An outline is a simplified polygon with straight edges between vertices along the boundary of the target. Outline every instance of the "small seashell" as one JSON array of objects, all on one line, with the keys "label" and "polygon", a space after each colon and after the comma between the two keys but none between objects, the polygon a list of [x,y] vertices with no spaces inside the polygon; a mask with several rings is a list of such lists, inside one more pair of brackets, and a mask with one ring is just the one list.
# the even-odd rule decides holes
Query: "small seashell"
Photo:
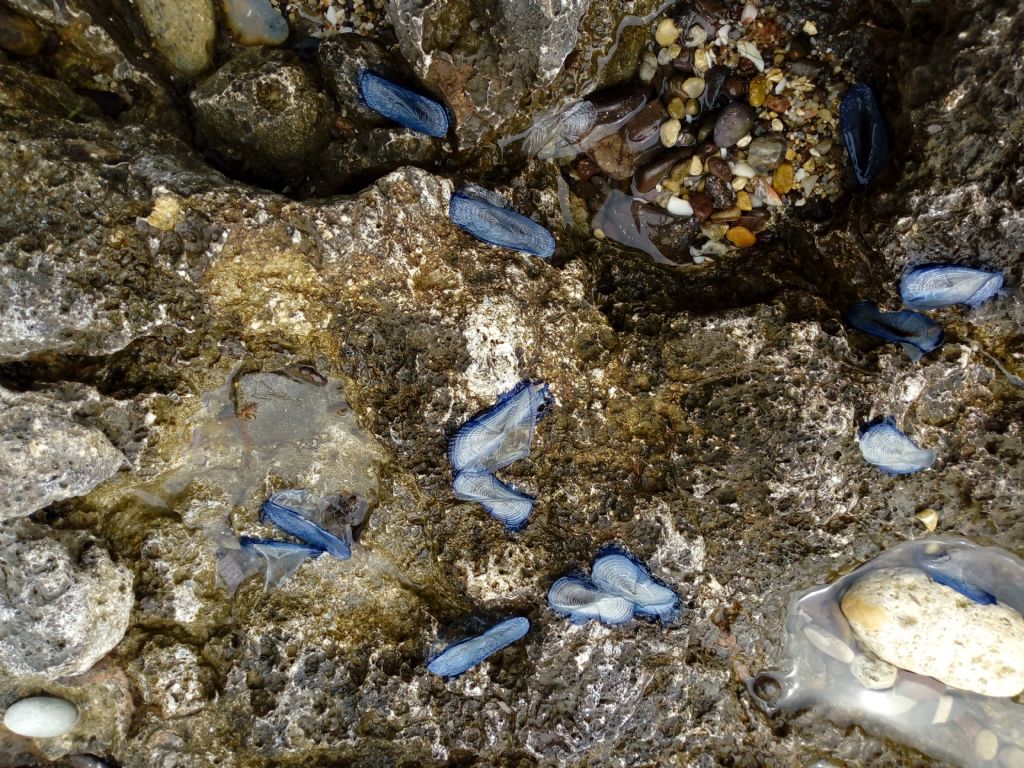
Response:
[{"label": "small seashell", "polygon": [[507,530],[514,532],[521,531],[525,526],[533,507],[534,499],[500,480],[494,475],[482,470],[466,470],[457,474],[453,483],[454,494],[459,500],[477,502],[493,517],[504,524]]},{"label": "small seashell", "polygon": [[530,621],[524,617],[516,617],[502,622],[489,629],[481,635],[461,641],[450,646],[432,660],[427,669],[434,674],[448,678],[457,677],[498,651],[519,640],[526,635],[530,627]]},{"label": "small seashell", "polygon": [[449,131],[450,123],[447,109],[440,103],[432,99],[395,84],[369,71],[359,73],[358,82],[360,97],[365,105],[405,127],[417,132],[440,138],[445,137]]},{"label": "small seashell", "polygon": [[577,577],[569,576],[558,579],[550,588],[548,594],[548,604],[555,612],[568,617],[573,623],[582,624],[594,619],[606,624],[613,625],[624,623],[634,616],[635,604],[624,598],[608,594],[602,591],[589,581]]},{"label": "small seashell", "polygon": [[873,302],[861,302],[851,307],[842,318],[847,325],[857,330],[887,341],[900,344],[912,361],[919,361],[922,355],[933,351],[942,345],[944,338],[944,332],[942,326],[925,315],[911,310],[903,310],[896,312],[881,312]]},{"label": "small seashell", "polygon": [[736,50],[740,57],[750,60],[755,66],[759,72],[763,72],[765,67],[764,61],[755,44],[746,40],[740,40],[736,42]]},{"label": "small seashell", "polygon": [[698,25],[693,25],[688,32],[686,40],[684,44],[686,48],[696,48],[704,44],[708,36],[708,32],[702,27]]},{"label": "small seashell", "polygon": [[862,186],[867,186],[883,170],[889,151],[889,142],[885,123],[874,94],[869,85],[857,84],[848,89],[841,100],[839,120],[840,129],[856,180]]},{"label": "small seashell", "polygon": [[644,615],[656,616],[666,623],[673,621],[679,614],[679,597],[673,590],[651,576],[645,564],[637,558],[627,552],[615,549],[610,549],[596,557],[593,563],[591,579],[594,585],[606,593],[627,599],[635,605],[635,612]]},{"label": "small seashell", "polygon": [[487,243],[520,251],[546,259],[554,253],[556,243],[550,232],[538,223],[511,209],[492,193],[475,185],[468,185],[452,195],[449,207],[449,216],[452,222],[475,237]]},{"label": "small seashell", "polygon": [[318,505],[314,503],[315,496],[299,489],[274,493],[260,508],[260,519],[265,522],[270,522],[283,531],[294,536],[312,547],[343,560],[351,558],[351,548],[348,542],[308,518],[315,516]]},{"label": "small seashell", "polygon": [[897,428],[895,421],[891,416],[887,416],[866,426],[860,430],[858,437],[861,452],[866,461],[893,475],[910,474],[930,467],[934,464],[936,457],[935,451],[921,448]]},{"label": "small seashell", "polygon": [[900,285],[900,294],[905,304],[915,309],[931,309],[962,304],[975,308],[997,295],[1003,284],[1003,274],[999,272],[947,264],[927,264],[914,267],[903,275]]},{"label": "small seashell", "polygon": [[450,440],[448,452],[449,461],[456,472],[473,469],[493,472],[529,455],[536,424],[541,419],[553,402],[549,387],[544,383],[523,381],[497,399],[494,405],[467,421]]}]

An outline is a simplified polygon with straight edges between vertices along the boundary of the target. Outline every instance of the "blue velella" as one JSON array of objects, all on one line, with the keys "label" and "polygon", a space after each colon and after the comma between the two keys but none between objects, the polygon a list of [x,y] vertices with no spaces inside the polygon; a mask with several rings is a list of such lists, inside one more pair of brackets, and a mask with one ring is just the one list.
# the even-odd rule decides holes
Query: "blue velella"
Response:
[{"label": "blue velella", "polygon": [[622,597],[606,593],[588,580],[573,576],[566,576],[555,581],[548,593],[548,603],[552,610],[569,618],[573,623],[582,624],[590,620],[595,619],[602,623],[612,625],[622,624],[633,617],[635,609],[635,603]]},{"label": "blue velella", "polygon": [[448,454],[451,465],[458,472],[468,469],[479,469],[493,472],[529,455],[536,425],[553,401],[548,385],[538,382],[522,381],[511,390],[498,398],[494,405],[467,421],[450,440]]},{"label": "blue velella", "polygon": [[862,84],[855,84],[848,89],[841,100],[839,114],[839,128],[858,184],[865,187],[878,176],[882,171],[889,153],[889,141],[885,122],[874,94],[869,86]]},{"label": "blue velella", "polygon": [[915,309],[931,309],[962,304],[975,308],[996,296],[1003,285],[1004,275],[1000,272],[948,264],[924,264],[912,268],[903,275],[900,285],[900,294],[905,304]]},{"label": "blue velella", "polygon": [[890,415],[861,428],[859,435],[859,446],[865,460],[890,474],[897,475],[909,474],[931,467],[937,458],[934,450],[921,448],[897,428],[895,421]]},{"label": "blue velella", "polygon": [[427,667],[430,672],[448,678],[457,677],[478,664],[491,655],[524,637],[530,629],[530,621],[523,617],[516,617],[502,622],[489,629],[481,635],[461,641],[450,646],[431,661]]},{"label": "blue velella", "polygon": [[273,494],[261,507],[260,514],[261,520],[269,521],[283,531],[292,535],[309,545],[340,559],[349,559],[351,555],[351,548],[348,542],[311,519],[317,517],[319,510],[314,497],[306,491],[289,490]]},{"label": "blue velella", "polygon": [[214,535],[218,545],[216,558],[218,578],[232,595],[245,580],[256,573],[263,573],[265,587],[277,586],[289,577],[308,559],[315,558],[322,554],[322,549],[292,542],[248,537],[238,537],[226,533]]},{"label": "blue velella", "polygon": [[847,325],[857,330],[884,340],[900,344],[912,361],[919,361],[922,355],[933,351],[943,344],[944,332],[941,325],[924,314],[910,310],[902,310],[895,312],[881,312],[874,303],[865,301],[854,305],[844,314],[843,319]]},{"label": "blue velella", "polygon": [[529,218],[513,210],[499,197],[492,192],[473,185],[467,185],[452,195],[449,207],[449,216],[452,222],[475,237],[487,243],[528,253],[545,259],[553,255],[556,245],[553,236],[541,225]]},{"label": "blue velella", "polygon": [[948,550],[941,550],[934,553],[925,551],[920,553],[917,558],[917,565],[934,581],[952,589],[976,603],[983,605],[991,605],[997,602],[996,597],[978,585],[974,579],[967,575],[969,568]]},{"label": "blue velella", "polygon": [[460,500],[478,502],[493,517],[503,523],[508,530],[515,532],[522,530],[525,526],[533,506],[534,499],[503,482],[491,473],[480,470],[466,470],[456,475],[453,484],[454,495]]},{"label": "blue velella", "polygon": [[363,70],[358,77],[359,92],[363,102],[370,108],[411,130],[439,138],[445,137],[449,130],[450,124],[448,111],[444,105],[432,99],[398,85],[372,72]]},{"label": "blue velella", "polygon": [[651,576],[645,564],[633,555],[618,549],[610,549],[598,555],[592,565],[591,579],[595,586],[606,593],[627,599],[634,604],[636,613],[644,615],[656,616],[668,624],[678,616],[680,601],[675,591]]}]

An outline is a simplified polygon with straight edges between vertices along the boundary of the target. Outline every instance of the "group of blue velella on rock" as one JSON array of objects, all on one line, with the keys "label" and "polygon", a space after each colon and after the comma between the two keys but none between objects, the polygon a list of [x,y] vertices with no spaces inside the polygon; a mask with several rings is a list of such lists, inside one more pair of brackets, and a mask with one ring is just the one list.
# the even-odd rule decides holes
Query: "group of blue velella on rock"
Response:
[{"label": "group of blue velella on rock", "polygon": [[[1004,284],[1001,272],[948,264],[926,264],[913,267],[904,274],[900,286],[900,295],[905,305],[912,308],[891,312],[881,312],[873,302],[860,302],[849,309],[844,316],[845,323],[855,329],[886,341],[900,344],[911,359],[916,362],[924,355],[940,347],[945,337],[942,325],[916,309],[935,309],[963,304],[975,308],[995,297]],[[865,460],[891,474],[909,474],[932,466],[936,458],[936,451],[921,448],[899,429],[890,415],[864,426],[859,435],[859,445]]]}]

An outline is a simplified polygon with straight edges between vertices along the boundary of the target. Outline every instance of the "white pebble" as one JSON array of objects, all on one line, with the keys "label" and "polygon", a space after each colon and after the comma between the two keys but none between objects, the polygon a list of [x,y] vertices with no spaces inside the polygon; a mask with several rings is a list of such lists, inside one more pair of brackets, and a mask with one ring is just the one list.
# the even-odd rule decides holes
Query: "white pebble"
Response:
[{"label": "white pebble", "polygon": [[688,201],[682,198],[675,196],[671,196],[666,207],[667,211],[676,216],[692,216],[693,212],[692,207]]},{"label": "white pebble", "polygon": [[674,118],[662,123],[659,129],[659,135],[662,145],[666,147],[673,147],[678,140],[681,130],[681,122]]},{"label": "white pebble", "polygon": [[4,724],[12,733],[31,738],[53,738],[67,733],[78,720],[78,711],[75,705],[65,700],[48,696],[37,696],[20,700],[8,708],[3,719]]},{"label": "white pebble", "polygon": [[974,743],[977,756],[984,760],[991,760],[995,758],[999,749],[999,743],[998,738],[995,733],[987,729],[982,729],[976,734]]},{"label": "white pebble", "polygon": [[752,178],[756,175],[756,171],[747,162],[736,162],[731,165],[731,170],[734,176],[740,176],[746,178]]},{"label": "white pebble", "polygon": [[759,72],[763,72],[765,67],[764,61],[755,44],[749,41],[741,40],[736,43],[737,53],[743,58],[747,58],[755,65]]},{"label": "white pebble", "polygon": [[751,144],[753,139],[751,135],[747,134],[738,140],[736,146],[740,148],[744,148]]},{"label": "white pebble", "polygon": [[662,66],[669,64],[673,60],[667,48],[662,48],[659,52],[657,56],[657,63]]},{"label": "white pebble", "polygon": [[645,61],[642,63],[639,69],[639,78],[644,82],[651,82],[656,74],[657,68],[657,62],[655,59],[654,63],[649,63]]},{"label": "white pebble", "polygon": [[655,32],[655,39],[658,45],[665,47],[675,42],[679,38],[680,32],[672,18],[664,18],[658,25]]},{"label": "white pebble", "polygon": [[805,33],[810,36],[815,36],[818,32],[816,24],[812,21],[809,20],[804,23],[802,28]]},{"label": "white pebble", "polygon": [[740,19],[740,24],[746,26],[750,25],[756,18],[758,13],[758,9],[756,5],[748,2],[744,5]]}]

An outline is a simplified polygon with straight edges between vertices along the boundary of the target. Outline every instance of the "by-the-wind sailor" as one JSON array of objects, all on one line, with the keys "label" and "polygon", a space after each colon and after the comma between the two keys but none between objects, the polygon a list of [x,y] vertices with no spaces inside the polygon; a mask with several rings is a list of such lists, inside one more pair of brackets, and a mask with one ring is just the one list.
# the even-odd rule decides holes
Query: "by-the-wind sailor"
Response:
[{"label": "by-the-wind sailor", "polygon": [[462,674],[496,652],[517,641],[528,633],[530,626],[529,620],[523,617],[516,617],[499,623],[479,636],[467,639],[451,645],[431,661],[428,666],[429,671],[440,676],[451,678]]},{"label": "by-the-wind sailor", "polygon": [[934,450],[921,448],[897,428],[895,421],[890,415],[863,428],[859,435],[859,446],[865,460],[890,474],[899,475],[913,473],[931,467],[937,458]]},{"label": "by-the-wind sailor", "polygon": [[461,500],[479,502],[489,514],[504,524],[508,530],[515,532],[524,529],[534,502],[533,498],[520,492],[488,472],[480,470],[466,470],[456,475],[453,485],[455,496]]},{"label": "by-the-wind sailor", "polygon": [[449,117],[447,109],[439,102],[398,85],[370,71],[364,71],[359,74],[358,81],[360,96],[366,105],[377,112],[411,130],[439,138],[445,137],[449,130]]},{"label": "by-the-wind sailor", "polygon": [[940,550],[936,552],[923,551],[917,556],[916,564],[934,581],[952,589],[976,603],[983,605],[991,605],[997,602],[996,597],[981,587],[971,578],[966,575],[972,565],[959,556],[963,553],[959,550]]},{"label": "by-the-wind sailor", "polygon": [[947,264],[926,264],[917,266],[907,271],[901,279],[900,288],[901,297],[907,306],[917,309],[930,309],[962,304],[975,308],[994,297],[1003,286],[1003,276],[1001,272]]},{"label": "by-the-wind sailor", "polygon": [[553,400],[548,385],[538,382],[522,381],[510,391],[500,396],[494,405],[466,422],[450,440],[448,452],[449,460],[456,473],[468,469],[479,469],[493,472],[529,455],[536,424]]},{"label": "by-the-wind sailor", "polygon": [[279,528],[313,547],[326,552],[340,559],[349,559],[351,555],[351,548],[348,542],[309,519],[310,512],[305,507],[304,498],[299,491],[283,491],[273,494],[262,506],[260,512],[261,519],[272,523]]},{"label": "by-the-wind sailor", "polygon": [[885,122],[874,94],[869,85],[857,84],[849,88],[844,95],[840,104],[839,125],[856,180],[862,186],[866,186],[879,175],[883,168],[889,152],[889,142]]},{"label": "by-the-wind sailor", "polygon": [[546,259],[555,252],[555,240],[548,230],[533,220],[511,209],[494,193],[474,185],[467,185],[452,195],[449,207],[449,216],[452,222],[478,239],[491,244],[524,252]]},{"label": "by-the-wind sailor", "polygon": [[232,596],[244,580],[257,573],[263,573],[265,587],[276,586],[288,578],[308,559],[318,557],[323,551],[318,548],[292,542],[246,537],[237,537],[225,533],[213,535],[218,544],[216,559],[218,578]]},{"label": "by-the-wind sailor", "polygon": [[658,617],[664,622],[669,622],[675,618],[679,609],[679,598],[673,590],[652,577],[645,564],[630,554],[620,550],[610,550],[595,557],[592,567],[591,579],[595,586],[606,593],[626,599],[634,603],[636,613]]},{"label": "by-the-wind sailor", "polygon": [[633,617],[635,609],[634,603],[622,597],[606,593],[587,580],[572,576],[567,576],[558,579],[551,587],[548,594],[548,604],[555,612],[568,617],[575,623],[582,624],[592,619],[611,625],[624,623]]},{"label": "by-the-wind sailor", "polygon": [[912,361],[919,361],[922,355],[933,351],[943,344],[944,332],[940,324],[923,314],[910,310],[902,310],[895,312],[881,312],[874,303],[865,301],[854,305],[843,316],[844,322],[852,328],[887,341],[900,344]]}]

